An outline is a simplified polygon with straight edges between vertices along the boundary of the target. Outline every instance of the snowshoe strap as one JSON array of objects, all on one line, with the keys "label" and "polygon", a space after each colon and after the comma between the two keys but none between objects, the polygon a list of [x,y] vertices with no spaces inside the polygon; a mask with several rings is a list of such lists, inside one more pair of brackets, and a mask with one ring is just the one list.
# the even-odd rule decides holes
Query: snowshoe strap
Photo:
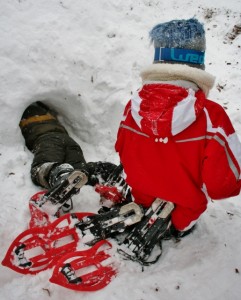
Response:
[{"label": "snowshoe strap", "polygon": [[17,272],[24,274],[35,274],[53,266],[60,257],[71,251],[75,251],[79,240],[79,236],[74,225],[77,223],[84,217],[92,214],[88,213],[76,213],[74,214],[66,214],[47,226],[40,228],[32,228],[25,231],[18,236],[11,244],[1,265],[3,265],[12,269]]},{"label": "snowshoe strap", "polygon": [[137,261],[143,265],[149,265],[154,263],[158,260],[162,253],[161,239],[165,232],[168,226],[169,221],[171,216],[171,213],[174,208],[174,204],[170,202],[167,202],[158,198],[154,201],[152,205],[146,212],[144,217],[142,221],[137,224],[126,237],[118,250],[118,252],[126,258]]},{"label": "snowshoe strap", "polygon": [[117,265],[111,257],[110,253],[108,253],[112,246],[109,242],[102,240],[94,246],[87,250],[78,251],[70,253],[64,256],[59,260],[54,268],[52,277],[50,278],[50,282],[54,283],[73,290],[80,291],[95,291],[100,289],[104,287],[110,283],[113,277],[115,277],[117,272]]}]

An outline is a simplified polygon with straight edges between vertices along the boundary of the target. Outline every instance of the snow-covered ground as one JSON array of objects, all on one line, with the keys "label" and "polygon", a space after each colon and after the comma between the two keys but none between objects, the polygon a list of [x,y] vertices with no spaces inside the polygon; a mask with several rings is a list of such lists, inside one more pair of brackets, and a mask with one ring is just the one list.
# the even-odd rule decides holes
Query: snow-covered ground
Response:
[{"label": "snow-covered ground", "polygon": [[[29,173],[32,155],[25,147],[18,125],[22,112],[27,105],[36,100],[43,100],[58,110],[60,119],[67,128],[69,132],[81,145],[88,161],[107,160],[118,162],[118,158],[114,151],[115,138],[124,105],[140,84],[139,71],[153,61],[153,47],[149,44],[148,33],[155,24],[175,18],[189,18],[195,16],[205,24],[207,36],[206,70],[216,76],[216,84],[209,97],[224,106],[241,140],[241,84],[241,36],[232,33],[235,25],[237,34],[241,32],[241,0],[171,0],[167,1],[149,0],[98,0],[0,0],[0,99],[1,115],[0,138],[0,204],[0,260],[2,260],[13,239],[26,228],[29,219],[28,202],[29,197],[39,190],[31,181]],[[159,262],[143,271],[140,266],[132,262],[122,262],[117,277],[105,289],[91,293],[75,292],[50,283],[51,270],[45,271],[35,276],[24,276],[4,267],[0,266],[0,296],[1,300],[50,299],[57,300],[72,299],[114,299],[151,300],[155,299],[230,300],[241,300],[241,195],[231,199],[211,203],[201,219],[196,232],[175,245],[172,240],[163,243],[164,252]],[[98,195],[88,187],[84,187],[75,199],[75,211],[94,211],[98,210]]]}]

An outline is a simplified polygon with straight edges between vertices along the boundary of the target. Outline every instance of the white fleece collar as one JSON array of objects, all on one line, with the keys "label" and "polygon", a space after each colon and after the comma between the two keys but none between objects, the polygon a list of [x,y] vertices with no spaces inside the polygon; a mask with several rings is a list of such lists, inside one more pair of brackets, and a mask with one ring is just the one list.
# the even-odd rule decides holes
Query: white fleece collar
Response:
[{"label": "white fleece collar", "polygon": [[207,96],[210,90],[213,86],[215,81],[215,77],[207,72],[203,70],[192,67],[183,64],[153,64],[141,71],[141,77],[144,84],[151,81],[165,81],[182,80],[194,82],[205,94]]}]

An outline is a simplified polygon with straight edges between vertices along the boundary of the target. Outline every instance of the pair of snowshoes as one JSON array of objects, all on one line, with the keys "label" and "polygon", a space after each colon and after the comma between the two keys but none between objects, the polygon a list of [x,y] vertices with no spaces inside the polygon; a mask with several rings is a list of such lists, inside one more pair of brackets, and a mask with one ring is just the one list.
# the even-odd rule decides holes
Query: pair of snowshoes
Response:
[{"label": "pair of snowshoes", "polygon": [[49,281],[64,287],[78,291],[96,291],[106,286],[117,275],[117,265],[111,256],[111,252],[112,244],[105,240],[101,240],[92,247],[77,251],[77,246],[81,241],[75,226],[82,218],[86,216],[86,213],[76,213],[75,215],[67,214],[56,220],[48,226],[42,227],[31,228],[25,231],[16,238],[10,246],[1,265],[7,266],[17,272],[24,274],[36,274],[40,272],[53,267],[53,271]]},{"label": "pair of snowshoes", "polygon": [[[102,215],[94,215],[90,213],[82,213],[66,214],[45,226],[37,227],[33,227],[20,234],[12,243],[7,252],[2,264],[22,274],[35,274],[50,268],[54,268],[50,281],[70,289],[81,291],[93,291],[105,287],[116,276],[118,268],[118,263],[113,258],[111,254],[112,244],[106,239],[114,234],[124,230],[128,226],[140,221],[143,215],[142,207],[134,203],[128,203],[128,204],[112,209]],[[83,247],[83,251],[78,249]]]},{"label": "pair of snowshoes", "polygon": [[[120,241],[117,250],[124,258],[139,262],[143,265],[148,265],[157,261],[161,254],[161,240],[168,226],[171,214],[174,207],[172,203],[157,198],[146,212],[141,206],[133,202],[118,204],[111,208],[98,214],[82,213],[66,214],[56,218],[60,209],[86,182],[86,178],[82,172],[74,171],[56,188],[48,192],[39,192],[30,199],[30,209],[31,215],[30,228],[19,235],[13,242],[9,248],[2,264],[22,274],[34,274],[53,267],[53,274],[50,281],[68,288],[81,291],[90,291],[99,289],[107,285],[118,272],[118,263],[113,259],[111,251],[112,245],[107,239],[114,238]],[[153,260],[152,255],[156,247],[159,249]],[[119,237],[123,238],[121,243]]]}]

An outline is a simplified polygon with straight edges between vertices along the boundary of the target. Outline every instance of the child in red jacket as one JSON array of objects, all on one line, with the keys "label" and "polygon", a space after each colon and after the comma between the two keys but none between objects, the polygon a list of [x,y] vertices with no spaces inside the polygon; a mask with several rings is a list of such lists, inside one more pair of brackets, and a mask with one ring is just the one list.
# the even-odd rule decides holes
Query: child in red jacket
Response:
[{"label": "child in red jacket", "polygon": [[126,178],[125,179],[130,188],[135,202],[148,208],[157,197],[174,203],[175,207],[171,217],[171,228],[181,236],[191,229],[202,213],[206,210],[208,199],[221,199],[239,195],[241,186],[241,144],[225,111],[219,104],[207,99],[208,94],[214,83],[214,77],[205,71],[204,59],[205,49],[205,34],[203,26],[195,19],[175,20],[155,26],[150,33],[155,49],[154,64],[144,70],[141,74],[143,85],[132,98],[126,106],[123,121],[121,122],[116,143],[116,150],[119,154]]}]

